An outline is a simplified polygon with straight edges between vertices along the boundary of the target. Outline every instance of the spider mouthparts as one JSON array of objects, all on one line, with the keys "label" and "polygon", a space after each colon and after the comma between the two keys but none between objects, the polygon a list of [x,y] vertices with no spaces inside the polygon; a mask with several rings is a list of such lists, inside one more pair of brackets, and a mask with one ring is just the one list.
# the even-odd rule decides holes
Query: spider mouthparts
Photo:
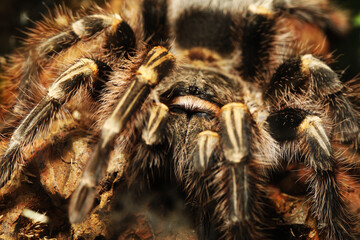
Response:
[{"label": "spider mouthparts", "polygon": [[187,113],[196,114],[204,114],[212,116],[217,116],[220,111],[220,107],[215,104],[192,95],[189,95],[185,96],[180,96],[176,97],[172,100],[170,105],[169,107],[172,112],[179,112],[179,110]]}]

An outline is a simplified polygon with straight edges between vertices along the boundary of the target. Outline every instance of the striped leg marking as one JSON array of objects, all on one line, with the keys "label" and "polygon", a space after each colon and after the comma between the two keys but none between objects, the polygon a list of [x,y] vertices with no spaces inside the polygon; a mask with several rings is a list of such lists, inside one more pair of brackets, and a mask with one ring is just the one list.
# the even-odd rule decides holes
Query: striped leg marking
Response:
[{"label": "striped leg marking", "polygon": [[308,167],[312,169],[309,179],[309,183],[311,203],[311,210],[318,223],[318,229],[322,239],[354,239],[351,232],[349,224],[351,224],[344,201],[339,188],[339,184],[336,178],[334,167],[336,163],[331,143],[321,120],[318,116],[311,115],[307,112],[299,109],[294,109],[288,108],[271,114],[267,120],[273,137],[280,142],[285,141],[295,141],[301,143],[298,144],[305,163]]},{"label": "striped leg marking", "polygon": [[48,57],[70,47],[75,43],[80,40],[85,40],[106,29],[110,28],[110,32],[115,32],[118,27],[125,28],[120,24],[125,24],[119,15],[116,14],[111,16],[103,15],[93,15],[85,17],[72,23],[70,27],[64,31],[59,33],[40,44],[37,48],[37,52],[38,56],[44,57]]},{"label": "striped leg marking", "polygon": [[69,48],[81,40],[85,41],[93,37],[107,29],[109,29],[109,34],[112,35],[117,36],[118,32],[127,35],[122,37],[123,41],[120,42],[122,49],[126,51],[134,49],[136,40],[135,41],[135,36],[129,25],[121,19],[120,15],[114,14],[116,15],[94,15],[88,16],[74,22],[67,28],[63,31],[53,36],[41,43],[33,50],[31,50],[27,59],[24,73],[20,85],[19,97],[17,97],[20,101],[26,98],[31,99],[31,93],[30,89],[35,86],[38,81],[38,72],[41,72],[41,66],[52,57],[60,52]]},{"label": "striped leg marking", "polygon": [[320,118],[316,116],[308,115],[301,123],[298,128],[298,134],[304,137],[305,141],[308,145],[310,154],[308,160],[309,162],[307,163],[310,167],[316,171],[333,170],[333,166],[335,163],[333,159],[333,153],[330,141],[326,133]]},{"label": "striped leg marking", "polygon": [[4,154],[1,159],[0,171],[1,175],[0,182],[0,187],[4,186],[11,178],[14,171],[20,167],[18,161],[22,161],[19,155],[21,151],[21,147],[29,143],[48,127],[54,117],[59,111],[62,105],[68,101],[76,92],[81,86],[90,86],[93,82],[93,78],[97,76],[99,71],[97,63],[92,60],[83,58],[72,66],[56,79],[49,89],[48,93],[32,110],[15,130],[11,138],[8,146]]},{"label": "striped leg marking", "polygon": [[169,114],[169,111],[168,107],[164,104],[160,103],[160,104],[154,106],[151,110],[150,116],[146,126],[143,131],[142,136],[142,138],[147,145],[155,145],[160,143],[162,138],[162,131],[167,118]]},{"label": "striped leg marking", "polygon": [[[263,193],[256,187],[259,182],[254,176],[255,169],[252,167],[251,146],[251,118],[245,105],[241,103],[229,103],[221,108],[221,122],[222,126],[221,135],[221,143],[225,158],[224,164],[220,167],[220,171],[224,177],[225,183],[217,183],[220,190],[222,185],[226,185],[220,198],[219,196],[220,201],[226,201],[227,211],[227,218],[224,219],[225,223],[224,227],[229,228],[230,235],[228,239],[242,237],[245,239],[251,239],[255,236],[259,236],[259,239],[264,238],[262,229],[263,223],[259,221],[259,216],[262,221],[263,212],[260,204]],[[234,232],[232,232],[233,229],[238,229]]]},{"label": "striped leg marking", "polygon": [[250,135],[249,118],[247,114],[247,109],[245,105],[241,103],[229,103],[221,108],[222,138],[222,146],[226,160],[234,164],[229,166],[230,182],[229,192],[230,210],[230,221],[234,223],[239,222],[242,218],[243,211],[240,211],[239,207],[242,206],[245,210],[248,203],[247,198],[247,194],[241,197],[241,193],[246,193],[247,189],[246,172],[247,167],[246,166],[250,151]]},{"label": "striped leg marking", "polygon": [[241,103],[229,103],[221,108],[221,113],[222,135],[221,134],[222,142],[222,146],[225,156],[227,160],[233,163],[239,163],[247,158],[249,154],[250,146],[250,137],[249,118],[247,114],[247,110],[245,105]]},{"label": "striped leg marking", "polygon": [[278,104],[279,100],[286,103],[289,97],[298,97],[298,95],[305,95],[312,92],[315,94],[311,97],[317,102],[321,101],[330,106],[330,113],[336,124],[334,130],[335,139],[344,142],[353,140],[359,132],[360,130],[359,124],[357,120],[356,112],[350,101],[343,95],[344,87],[338,76],[331,68],[321,61],[309,54],[301,57],[293,58],[286,60],[277,70],[271,80],[269,87],[266,91],[265,96],[274,105]]},{"label": "striped leg marking", "polygon": [[193,158],[194,170],[199,173],[202,173],[211,168],[214,164],[214,155],[216,150],[219,145],[220,139],[219,135],[215,132],[207,130],[202,132],[198,134],[197,139],[197,145],[193,154]]},{"label": "striped leg marking", "polygon": [[318,222],[317,228],[324,239],[355,239],[351,232],[349,224],[351,224],[346,206],[339,188],[339,184],[336,178],[334,169],[335,165],[335,161],[330,141],[326,133],[320,118],[309,114],[298,127],[298,131],[299,137],[304,139],[305,145],[303,154],[307,156],[305,160],[307,165],[313,169],[313,170],[309,179],[312,201],[311,210]]},{"label": "striped leg marking", "polygon": [[108,163],[108,159],[116,137],[122,132],[132,115],[139,109],[149,94],[151,89],[157,85],[171,70],[175,60],[171,53],[162,47],[154,47],[148,54],[140,68],[138,70],[134,80],[131,85],[126,91],[109,118],[105,122],[102,130],[101,137],[87,165],[82,178],[78,187],[73,194],[69,208],[70,221],[73,223],[79,223],[86,217],[92,206],[96,193],[95,189],[100,180],[105,173]]},{"label": "striped leg marking", "polygon": [[323,96],[326,100],[326,104],[328,103],[331,109],[331,114],[336,124],[334,130],[335,140],[342,141],[340,142],[352,141],[360,131],[360,127],[357,119],[356,112],[350,101],[346,98],[343,92],[344,87],[337,74],[328,66],[324,63],[310,55],[305,55],[301,57],[301,67],[303,73],[309,76],[312,80],[317,94]]}]

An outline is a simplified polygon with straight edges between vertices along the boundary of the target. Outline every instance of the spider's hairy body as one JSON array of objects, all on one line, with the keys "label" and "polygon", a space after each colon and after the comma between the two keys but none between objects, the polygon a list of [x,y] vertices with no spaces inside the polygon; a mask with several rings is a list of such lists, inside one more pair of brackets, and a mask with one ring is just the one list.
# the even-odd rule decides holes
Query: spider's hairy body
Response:
[{"label": "spider's hairy body", "polygon": [[[336,74],[324,61],[331,62],[325,31],[339,33],[343,28],[335,24],[336,11],[327,2],[319,1],[193,1],[124,1],[121,8],[108,11],[95,8],[93,13],[76,16],[60,9],[52,18],[38,24],[25,42],[24,47],[10,58],[5,70],[5,78],[10,84],[3,94],[0,129],[3,138],[1,143],[0,178],[1,191],[4,196],[17,191],[22,168],[29,162],[31,147],[36,148],[38,139],[55,139],[58,134],[70,135],[74,129],[87,129],[84,134],[92,150],[86,160],[86,168],[80,164],[74,168],[82,174],[63,199],[71,197],[68,216],[72,224],[81,223],[92,211],[98,192],[98,186],[103,186],[106,173],[116,173],[134,192],[150,190],[159,182],[167,181],[186,195],[185,201],[193,213],[199,239],[276,239],[273,233],[276,226],[272,221],[267,186],[282,166],[292,163],[300,163],[307,167],[308,199],[311,215],[316,221],[315,228],[321,239],[357,239],[354,227],[359,226],[349,211],[342,192],[343,187],[336,175],[346,163],[359,164],[359,114],[347,96],[347,89]],[[69,120],[77,122],[74,128],[63,133],[51,129]],[[355,90],[351,99],[359,99]],[[114,226],[113,237],[120,231]],[[107,181],[114,181],[107,175]]]}]

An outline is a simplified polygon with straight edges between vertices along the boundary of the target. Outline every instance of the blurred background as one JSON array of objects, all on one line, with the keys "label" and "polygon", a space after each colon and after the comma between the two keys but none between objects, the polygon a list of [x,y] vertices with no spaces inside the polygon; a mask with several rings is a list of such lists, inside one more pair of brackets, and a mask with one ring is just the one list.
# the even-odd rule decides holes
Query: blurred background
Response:
[{"label": "blurred background", "polygon": [[8,54],[20,43],[26,29],[33,26],[35,21],[39,20],[48,15],[48,12],[58,5],[64,5],[74,10],[75,11],[83,7],[87,8],[91,6],[91,1],[101,6],[105,5],[106,0],[77,0],[79,1],[70,0],[0,0],[0,55]]},{"label": "blurred background", "polygon": [[[53,8],[54,5],[64,4],[74,10],[76,10],[82,7],[90,7],[90,0],[80,0],[76,1],[70,0],[34,0],[30,1],[26,0],[1,0],[0,13],[0,56],[3,56],[11,52],[20,43],[22,38],[27,27],[33,26],[33,22],[42,18],[42,15],[47,15],[48,11]],[[350,32],[345,37],[341,38],[332,39],[332,50],[337,61],[333,68],[338,71],[346,70],[343,77],[345,79],[350,79],[360,73],[360,0],[333,0],[339,7],[347,11],[349,16],[351,28]],[[108,1],[117,1],[115,0],[92,0],[94,2],[101,6],[102,6]]]}]

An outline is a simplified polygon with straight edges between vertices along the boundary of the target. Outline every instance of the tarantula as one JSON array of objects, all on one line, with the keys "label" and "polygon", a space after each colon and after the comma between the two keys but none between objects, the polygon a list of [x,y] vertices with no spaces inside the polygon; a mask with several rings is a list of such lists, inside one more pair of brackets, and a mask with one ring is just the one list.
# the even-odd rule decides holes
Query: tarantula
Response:
[{"label": "tarantula", "polygon": [[[4,189],[17,179],[26,160],[24,152],[41,136],[46,139],[54,122],[65,112],[77,112],[92,131],[88,133],[97,141],[79,184],[72,196],[69,207],[69,218],[72,223],[81,222],[91,210],[97,192],[96,187],[103,178],[111,158],[120,151],[126,158],[124,177],[130,187],[141,188],[156,178],[162,181],[172,179],[187,195],[186,201],[195,213],[199,237],[205,239],[264,239],[272,237],[269,230],[274,226],[267,215],[266,188],[270,177],[282,164],[301,163],[310,169],[308,179],[308,200],[321,239],[357,239],[353,226],[357,225],[347,207],[336,172],[348,162],[357,162],[359,150],[359,114],[347,96],[347,89],[336,74],[326,63],[331,61],[324,32],[342,32],[336,21],[336,10],[325,1],[273,0],[269,1],[188,1],[144,0],[124,3],[118,14],[96,8],[93,13],[76,17],[61,9],[54,17],[38,24],[28,36],[23,48],[11,58],[5,70],[5,77],[11,84],[0,112],[2,119],[0,127],[4,149],[0,162],[0,186]],[[352,154],[339,154],[340,149],[345,148]]]}]

